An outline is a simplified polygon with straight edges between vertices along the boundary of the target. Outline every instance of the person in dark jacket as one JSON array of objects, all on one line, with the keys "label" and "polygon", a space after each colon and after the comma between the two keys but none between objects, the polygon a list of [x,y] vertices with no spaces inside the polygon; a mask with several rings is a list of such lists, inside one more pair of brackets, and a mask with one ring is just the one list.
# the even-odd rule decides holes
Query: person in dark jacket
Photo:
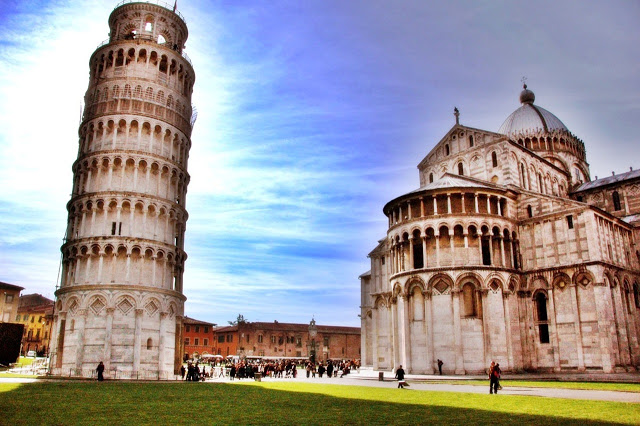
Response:
[{"label": "person in dark jacket", "polygon": [[492,365],[490,368],[490,394],[497,394],[500,387],[499,381],[501,373],[500,369],[499,364],[493,364],[493,362],[492,361]]},{"label": "person in dark jacket", "polygon": [[99,381],[103,381],[104,379],[103,373],[105,368],[103,363],[104,362],[100,361],[96,369],[97,373],[97,380]]},{"label": "person in dark jacket", "polygon": [[402,365],[400,365],[396,372],[395,378],[399,379],[398,380],[398,388],[404,388],[405,383],[406,384],[404,380],[405,372],[402,367]]},{"label": "person in dark jacket", "polygon": [[334,367],[332,362],[330,361],[328,361],[327,370],[327,377],[331,378],[333,373]]}]

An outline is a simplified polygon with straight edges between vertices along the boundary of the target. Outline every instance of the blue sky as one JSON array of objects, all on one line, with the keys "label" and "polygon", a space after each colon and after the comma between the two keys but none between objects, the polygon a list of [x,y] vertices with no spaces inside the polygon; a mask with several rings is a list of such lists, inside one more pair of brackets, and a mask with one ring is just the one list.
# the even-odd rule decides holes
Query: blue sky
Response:
[{"label": "blue sky", "polygon": [[[386,221],[381,208],[388,200],[418,187],[417,164],[454,123],[453,106],[459,107],[463,125],[495,131],[517,106],[523,75],[536,95],[536,103],[558,116],[585,144],[593,178],[640,167],[638,146],[640,3],[631,1],[378,1],[235,1],[179,0],[178,9],[186,19],[190,32],[186,50],[197,72],[192,104],[199,110],[190,152],[186,249],[189,256],[185,273],[186,315],[224,325],[241,313],[250,321],[308,322],[313,315],[319,323],[359,326],[359,275],[369,269],[367,254],[385,234]],[[72,182],[71,166],[77,155],[77,132],[83,96],[88,84],[88,59],[99,43],[108,37],[107,17],[118,2],[90,0],[2,0],[0,19],[0,280],[26,287],[22,294],[39,293],[53,298]]]}]

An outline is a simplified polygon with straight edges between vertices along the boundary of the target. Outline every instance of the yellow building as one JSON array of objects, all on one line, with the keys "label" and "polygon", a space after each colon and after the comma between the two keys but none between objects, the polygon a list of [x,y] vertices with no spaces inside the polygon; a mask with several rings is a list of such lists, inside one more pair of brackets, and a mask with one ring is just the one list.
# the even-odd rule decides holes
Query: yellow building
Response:
[{"label": "yellow building", "polygon": [[22,341],[22,354],[27,354],[31,351],[34,351],[40,355],[48,354],[54,303],[55,302],[39,294],[22,295],[19,299],[19,305],[16,317],[16,322],[25,325]]}]

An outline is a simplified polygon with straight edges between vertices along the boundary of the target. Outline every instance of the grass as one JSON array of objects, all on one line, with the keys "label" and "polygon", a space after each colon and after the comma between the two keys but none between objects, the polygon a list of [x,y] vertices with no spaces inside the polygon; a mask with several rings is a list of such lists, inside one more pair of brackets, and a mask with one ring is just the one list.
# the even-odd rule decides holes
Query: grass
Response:
[{"label": "grass", "polygon": [[0,379],[3,378],[29,378],[34,379],[38,377],[40,377],[36,375],[32,374],[8,373],[9,372],[0,372]]},{"label": "grass", "polygon": [[[614,383],[592,382],[575,382],[553,381],[534,381],[512,380],[504,379],[499,382],[504,387],[519,387],[542,388],[572,389],[589,390],[596,390],[619,391],[640,393],[640,383]],[[471,385],[484,386],[488,386],[488,380],[429,380],[425,381],[419,380],[409,382],[433,384]]]},{"label": "grass", "polygon": [[640,404],[557,399],[543,399],[534,397],[417,391],[387,388],[283,382],[204,383],[174,382],[143,383],[127,382],[70,382],[64,381],[21,384],[0,384],[0,424],[17,425],[44,424],[48,425],[89,424],[289,424],[320,425],[351,424],[496,424],[502,423],[548,425],[638,424],[640,417]]},{"label": "grass", "polygon": [[29,366],[34,363],[34,358],[24,357],[20,356],[18,360],[15,364],[16,367],[22,366],[23,367]]}]

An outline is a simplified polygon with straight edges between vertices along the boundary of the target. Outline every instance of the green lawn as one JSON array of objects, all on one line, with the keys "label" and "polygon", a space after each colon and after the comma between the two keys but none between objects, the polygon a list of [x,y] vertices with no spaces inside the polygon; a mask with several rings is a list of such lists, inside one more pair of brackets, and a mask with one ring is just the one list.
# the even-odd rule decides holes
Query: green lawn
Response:
[{"label": "green lawn", "polygon": [[436,392],[357,386],[326,385],[290,382],[197,383],[183,382],[136,383],[130,382],[68,382],[64,381],[27,384],[0,384],[0,424],[15,425],[126,424],[305,424],[329,425],[340,424],[531,424],[537,425],[556,424],[588,425],[593,424],[637,424],[640,419],[640,404],[554,399],[543,399],[535,397]]},{"label": "green lawn", "polygon": [[[640,383],[613,383],[591,382],[574,382],[552,381],[535,381],[513,380],[502,379],[499,383],[504,387],[527,387],[570,389],[593,390],[598,390],[619,391],[640,393]],[[488,380],[427,380],[411,381],[409,382],[432,384],[473,385],[482,386],[488,386]]]}]

